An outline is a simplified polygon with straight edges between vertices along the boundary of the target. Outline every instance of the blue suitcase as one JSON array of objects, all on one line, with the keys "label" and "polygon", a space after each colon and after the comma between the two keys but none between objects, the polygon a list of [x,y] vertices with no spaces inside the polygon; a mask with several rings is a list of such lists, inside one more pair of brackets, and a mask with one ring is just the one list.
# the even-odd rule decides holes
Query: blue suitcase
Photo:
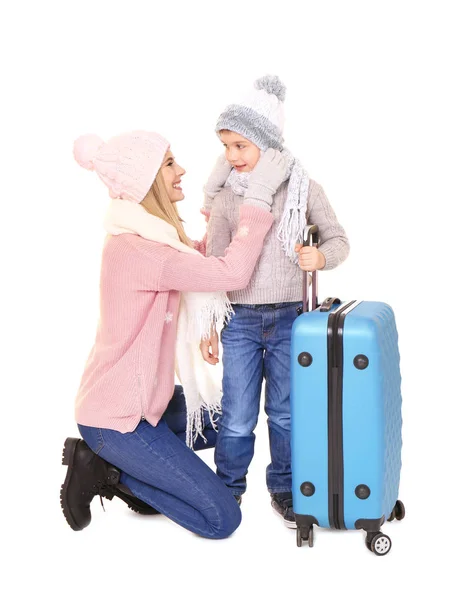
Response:
[{"label": "blue suitcase", "polygon": [[[341,529],[360,529],[366,531],[366,547],[377,555],[385,555],[391,549],[391,539],[379,530],[385,520],[402,519],[406,513],[398,495],[401,465],[401,402],[398,340],[394,314],[390,306],[381,302],[352,301],[344,302],[330,297],[317,307],[316,271],[312,278],[312,310],[309,309],[307,277],[304,277],[304,310],[293,323],[291,349],[291,423],[293,505],[297,526],[297,544],[301,547],[304,541],[313,547],[313,526]],[[306,244],[319,242],[317,228],[313,225],[308,232]]]}]

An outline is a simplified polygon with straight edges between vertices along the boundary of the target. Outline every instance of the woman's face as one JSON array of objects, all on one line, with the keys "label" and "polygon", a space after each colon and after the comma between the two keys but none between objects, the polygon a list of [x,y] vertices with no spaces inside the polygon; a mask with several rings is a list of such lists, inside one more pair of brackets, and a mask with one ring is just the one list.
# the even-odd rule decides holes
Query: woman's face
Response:
[{"label": "woman's face", "polygon": [[260,157],[260,149],[254,144],[240,135],[231,131],[223,130],[218,134],[225,148],[226,154],[226,158],[231,165],[239,172],[252,172]]},{"label": "woman's face", "polygon": [[186,172],[183,168],[176,163],[173,153],[169,150],[165,156],[161,169],[166,188],[170,201],[173,203],[184,199],[184,195],[181,186],[181,178]]}]

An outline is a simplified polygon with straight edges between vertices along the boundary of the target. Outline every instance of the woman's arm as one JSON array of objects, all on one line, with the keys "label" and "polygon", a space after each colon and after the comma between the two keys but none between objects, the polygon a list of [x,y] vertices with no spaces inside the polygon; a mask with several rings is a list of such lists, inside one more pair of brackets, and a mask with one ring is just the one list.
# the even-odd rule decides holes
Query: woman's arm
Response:
[{"label": "woman's arm", "polygon": [[145,289],[160,291],[174,290],[185,291],[227,291],[241,289],[247,286],[262,249],[265,236],[271,227],[273,220],[272,214],[267,210],[257,206],[244,205],[240,207],[240,218],[238,230],[224,257],[208,257],[179,251],[167,245],[149,242],[136,238],[129,238],[128,244],[135,244],[141,255],[134,265],[142,271],[139,275]]},{"label": "woman's arm", "polygon": [[142,272],[142,282],[149,282],[150,288],[141,288],[162,291],[172,290],[185,291],[228,291],[242,289],[247,286],[263,247],[264,239],[273,222],[271,211],[273,196],[284,178],[286,171],[286,161],[279,150],[268,149],[258,162],[251,176],[249,185],[244,198],[244,203],[239,209],[239,227],[224,257],[206,257],[179,251],[164,244],[143,244],[141,240],[131,239],[128,244],[137,244],[141,254],[145,259],[142,263],[146,269],[150,268],[150,273]]}]

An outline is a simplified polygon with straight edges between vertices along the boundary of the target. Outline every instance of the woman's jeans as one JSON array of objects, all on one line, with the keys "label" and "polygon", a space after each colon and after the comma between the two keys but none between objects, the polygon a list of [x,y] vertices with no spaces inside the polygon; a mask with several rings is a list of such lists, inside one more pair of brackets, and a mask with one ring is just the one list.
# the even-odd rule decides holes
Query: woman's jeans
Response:
[{"label": "woman's jeans", "polygon": [[[78,425],[80,433],[90,448],[101,457],[121,470],[120,483],[128,487],[134,495],[180,525],[201,536],[214,539],[225,538],[235,531],[241,521],[241,512],[231,493],[213,471],[185,444],[186,414],[185,400],[182,387],[176,385],[174,395],[159,423],[154,427],[146,421],[141,421],[133,432],[123,434],[114,430]],[[207,416],[204,433],[207,444],[199,437],[195,444],[195,449],[214,447],[216,436]]]},{"label": "woman's jeans", "polygon": [[218,421],[218,432],[215,455],[217,473],[234,495],[244,494],[246,487],[246,475],[254,453],[255,436],[254,431],[258,419],[262,383],[265,378],[265,411],[267,415],[271,461],[266,471],[267,487],[271,493],[291,492],[290,406],[290,350],[292,325],[297,316],[297,309],[303,305],[299,302],[258,305],[233,304],[235,313],[221,333],[223,352],[223,385],[222,414]]}]

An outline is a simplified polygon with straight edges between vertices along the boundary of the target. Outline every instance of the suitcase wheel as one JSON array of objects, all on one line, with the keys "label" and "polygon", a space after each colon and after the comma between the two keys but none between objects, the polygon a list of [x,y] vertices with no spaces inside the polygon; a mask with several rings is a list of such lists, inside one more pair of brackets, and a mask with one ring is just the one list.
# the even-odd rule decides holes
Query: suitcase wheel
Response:
[{"label": "suitcase wheel", "polygon": [[314,543],[314,533],[313,526],[311,526],[309,531],[308,540],[308,544],[310,548],[313,547]]},{"label": "suitcase wheel", "polygon": [[405,515],[405,507],[402,501],[398,500],[397,501],[392,511],[390,516],[388,519],[389,523],[395,519],[400,521],[404,519]]},{"label": "suitcase wheel", "polygon": [[402,501],[398,500],[397,500],[394,511],[395,511],[395,518],[400,521],[400,520],[404,519],[405,515],[405,507]]},{"label": "suitcase wheel", "polygon": [[298,547],[302,547],[303,543],[303,541],[308,541],[308,543],[309,547],[313,547],[314,539],[313,528],[313,524],[307,531],[298,527],[297,526],[296,533],[296,537],[297,545]]},{"label": "suitcase wheel", "polygon": [[296,533],[296,539],[297,545],[298,547],[302,547],[303,541],[302,533],[300,528],[298,527],[297,526]]},{"label": "suitcase wheel", "polygon": [[367,534],[365,542],[367,548],[372,552],[378,556],[382,556],[387,554],[390,550],[392,545],[391,540],[387,535],[379,531],[379,532]]}]

